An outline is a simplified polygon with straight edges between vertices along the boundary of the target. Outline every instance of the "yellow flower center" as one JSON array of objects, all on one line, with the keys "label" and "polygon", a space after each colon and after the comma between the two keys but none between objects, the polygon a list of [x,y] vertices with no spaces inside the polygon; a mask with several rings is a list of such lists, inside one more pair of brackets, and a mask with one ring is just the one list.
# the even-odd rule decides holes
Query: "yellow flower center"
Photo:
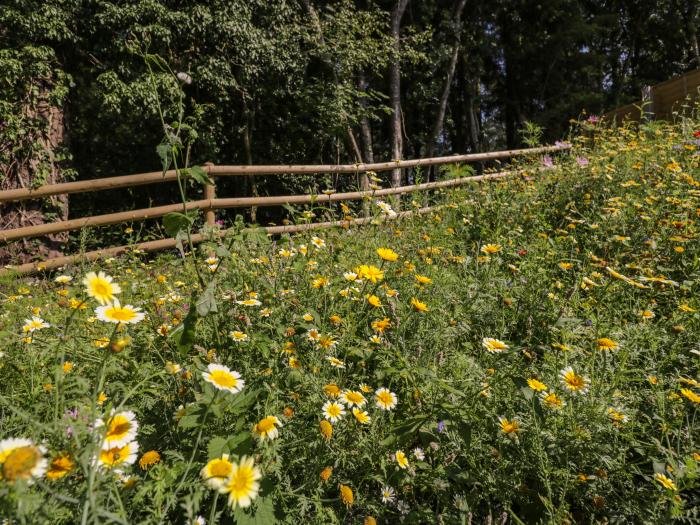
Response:
[{"label": "yellow flower center", "polygon": [[2,477],[10,481],[18,479],[28,479],[31,475],[31,471],[36,465],[40,458],[40,453],[34,446],[24,446],[13,450],[7,457],[2,466]]},{"label": "yellow flower center", "polygon": [[210,377],[213,382],[218,386],[225,388],[233,388],[237,385],[238,381],[233,375],[228,372],[220,370],[215,370],[210,373]]},{"label": "yellow flower center", "polygon": [[381,392],[377,394],[377,398],[380,403],[385,406],[391,405],[393,401],[393,399],[390,393],[386,392]]},{"label": "yellow flower center", "polygon": [[359,404],[363,402],[364,398],[360,393],[356,392],[349,392],[345,394],[345,398],[350,402],[354,404]]},{"label": "yellow flower center", "polygon": [[232,469],[232,465],[229,461],[221,459],[211,461],[213,462],[210,464],[209,471],[210,477],[223,478],[227,478],[230,474]]},{"label": "yellow flower center", "polygon": [[252,488],[254,481],[253,469],[247,466],[240,466],[232,476],[227,486],[227,488],[236,499],[239,499],[249,494]]},{"label": "yellow flower center", "polygon": [[122,416],[115,416],[109,423],[109,427],[106,436],[107,439],[111,439],[120,438],[127,434],[131,428],[131,423],[127,419]]},{"label": "yellow flower center", "polygon": [[565,377],[565,380],[567,384],[571,389],[576,390],[580,389],[584,387],[584,381],[582,377],[577,375],[572,372],[568,372]]},{"label": "yellow flower center", "polygon": [[261,434],[266,434],[273,430],[275,426],[275,419],[270,417],[262,420],[256,425],[256,430]]},{"label": "yellow flower center", "polygon": [[111,286],[108,282],[104,280],[98,279],[93,282],[92,286],[94,294],[100,296],[111,296]]},{"label": "yellow flower center", "polygon": [[129,308],[119,307],[110,307],[105,312],[106,317],[122,322],[126,322],[130,321],[135,318],[136,314],[133,310]]}]

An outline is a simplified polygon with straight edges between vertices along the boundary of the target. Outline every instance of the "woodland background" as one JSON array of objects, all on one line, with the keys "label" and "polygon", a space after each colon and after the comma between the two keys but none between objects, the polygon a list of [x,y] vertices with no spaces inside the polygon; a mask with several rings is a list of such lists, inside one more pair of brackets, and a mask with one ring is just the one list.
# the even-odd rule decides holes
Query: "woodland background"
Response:
[{"label": "woodland background", "polygon": [[[541,126],[545,143],[566,137],[570,119],[637,101],[641,88],[700,66],[698,35],[700,2],[689,0],[403,0],[388,1],[252,0],[122,0],[0,0],[0,189],[159,170],[161,164],[155,150],[163,136],[157,101],[164,109],[166,122],[175,117],[178,93],[184,87],[190,133],[197,135],[191,163],[252,164],[366,162],[523,146],[521,131],[526,121]],[[0,207],[0,229],[172,201],[172,193],[160,185],[113,193],[104,198],[77,195],[68,200]],[[308,188],[311,178],[251,180],[245,178],[226,181],[218,190],[225,195],[271,194]],[[182,85],[165,71],[150,73],[144,55],[159,55],[173,70],[190,76]],[[56,236],[45,250],[56,251],[67,238]],[[326,186],[338,187],[337,181],[325,181]]]}]

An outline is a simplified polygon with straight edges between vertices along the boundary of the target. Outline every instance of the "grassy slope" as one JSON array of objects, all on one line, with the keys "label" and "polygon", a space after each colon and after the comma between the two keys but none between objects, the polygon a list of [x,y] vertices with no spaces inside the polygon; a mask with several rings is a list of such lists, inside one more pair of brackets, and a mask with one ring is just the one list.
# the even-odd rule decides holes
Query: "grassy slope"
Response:
[{"label": "grassy slope", "polygon": [[[669,516],[698,514],[698,403],[680,389],[698,394],[699,262],[700,168],[690,128],[651,125],[639,132],[584,132],[571,155],[545,176],[482,185],[441,195],[447,205],[438,214],[352,230],[323,231],[326,248],[316,249],[305,235],[273,244],[261,236],[238,236],[216,274],[217,312],[199,321],[194,348],[183,351],[156,331],[160,325],[176,326],[185,315],[195,277],[190,266],[165,255],[146,265],[139,256],[67,270],[75,278],[63,297],[52,280],[24,279],[6,283],[0,325],[3,341],[0,438],[22,436],[45,442],[50,456],[67,449],[79,463],[71,474],[44,487],[30,488],[0,483],[0,513],[29,517],[28,522],[73,522],[88,502],[88,514],[114,512],[130,522],[167,520],[211,514],[213,495],[197,477],[206,460],[223,451],[255,454],[265,479],[263,495],[254,507],[263,523],[274,505],[279,519],[358,523],[368,514],[385,523],[396,521],[403,510],[408,521],[458,523],[471,512],[478,520],[506,512],[526,522],[553,521],[667,522]],[[136,482],[125,487],[100,474],[89,484],[92,467],[88,423],[112,407],[129,408],[138,415],[140,451],[158,450],[163,461],[145,472],[136,465],[127,469]],[[90,299],[86,310],[70,310],[68,299],[82,296],[81,275],[101,268],[122,282],[122,302],[144,307],[148,319],[113,337],[131,339],[119,354],[95,348],[94,339],[112,336],[111,325],[89,319],[96,304]],[[326,383],[350,389],[388,387],[398,395],[399,405],[390,413],[379,411],[368,393],[371,424],[362,428],[348,412],[328,442],[318,433]],[[247,383],[242,394],[214,396],[200,376],[210,359],[239,371]],[[384,281],[342,294],[350,285],[342,275],[361,264],[383,265]],[[283,421],[278,440],[261,444],[249,435],[254,423],[271,414]],[[568,365],[591,381],[586,395],[570,395],[561,384],[558,373]],[[308,340],[312,326],[336,340],[335,354],[347,367],[334,369],[324,357],[328,352]],[[549,410],[526,383],[536,377],[567,403],[562,410]],[[22,342],[21,326],[35,306],[53,327],[35,332],[31,343]],[[490,355],[481,344],[486,336],[507,342],[508,352]],[[387,317],[391,323],[378,344],[370,341],[373,321]],[[338,499],[340,482],[354,490],[354,504],[346,508]],[[381,503],[380,488],[391,485],[402,505]],[[393,247],[400,261],[381,263],[374,249]],[[399,449],[409,454],[410,468],[399,470],[393,455]],[[235,303],[255,290],[262,305],[253,308]],[[518,421],[518,433],[504,433],[498,417]],[[678,490],[666,490],[653,475],[665,471]],[[234,329],[247,333],[249,341],[237,344],[227,335]],[[178,362],[189,374],[169,374],[165,362]],[[620,346],[604,352],[595,340],[607,337]],[[502,250],[486,258],[480,249],[489,242]],[[179,423],[172,415],[182,403],[190,406]],[[423,314],[410,305],[414,296],[428,305]],[[367,305],[366,294],[377,294],[383,306]],[[318,477],[326,465],[334,468],[328,482]],[[419,462],[410,451],[422,446],[426,458]],[[198,265],[208,281],[204,247]],[[47,490],[77,500],[59,503]],[[312,287],[317,276],[329,279],[328,286]],[[108,396],[102,407],[94,402],[100,390]],[[296,248],[295,257],[280,256],[278,250]],[[415,275],[428,276],[433,282],[420,285]],[[64,360],[74,363],[69,373],[61,371]],[[289,367],[290,357],[297,358],[301,368]],[[575,157],[587,157],[589,164],[581,167]],[[65,414],[78,408],[77,420]]]}]

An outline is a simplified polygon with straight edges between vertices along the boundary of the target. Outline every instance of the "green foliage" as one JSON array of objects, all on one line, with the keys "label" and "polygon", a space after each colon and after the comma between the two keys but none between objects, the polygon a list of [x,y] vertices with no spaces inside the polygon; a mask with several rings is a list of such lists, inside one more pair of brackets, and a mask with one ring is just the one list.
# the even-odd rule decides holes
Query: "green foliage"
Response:
[{"label": "green foliage", "polygon": [[[225,235],[213,235],[196,250],[183,240],[184,256],[135,254],[63,270],[71,282],[19,277],[2,283],[0,417],[0,439],[27,438],[44,446],[48,461],[68,452],[74,464],[63,478],[11,483],[17,464],[0,453],[0,513],[22,523],[98,523],[182,523],[203,516],[210,523],[328,523],[361,522],[368,514],[383,522],[482,522],[506,516],[519,523],[604,522],[615,523],[692,521],[698,514],[698,402],[700,361],[698,356],[700,257],[697,244],[700,161],[694,136],[697,120],[675,125],[654,123],[610,131],[585,122],[571,152],[555,158],[555,167],[540,173],[541,158],[522,162],[523,175],[435,193],[431,213],[388,222],[377,205],[373,223],[360,227],[272,238],[239,222]],[[207,463],[226,454],[236,464],[250,456],[262,475],[259,490],[248,508],[230,508],[227,496],[209,488],[200,473]],[[105,435],[97,420],[127,410],[135,412],[139,455],[118,474],[95,463]],[[119,302],[143,308],[147,316],[136,324],[109,325],[81,281],[88,271],[101,270],[116,278]],[[319,432],[324,403],[335,400],[328,384],[364,395],[369,424],[357,422],[349,401],[329,440]],[[216,363],[239,372],[246,385],[238,392],[217,389],[204,375]],[[570,392],[561,375],[568,366],[588,382],[586,391]],[[278,418],[276,439],[260,439],[259,423],[269,415]],[[381,411],[375,396],[381,386],[397,395],[394,410]],[[566,404],[550,405],[536,389],[544,388]],[[341,484],[352,489],[353,501],[345,506],[338,491]],[[490,353],[486,338],[497,338],[509,347]],[[384,274],[374,282],[361,265],[371,265]],[[30,330],[34,314],[52,326]],[[399,468],[396,451],[408,454],[408,468]],[[390,502],[381,502],[385,485],[395,490]],[[339,209],[308,208],[337,218]],[[397,261],[377,247],[396,251]]]}]

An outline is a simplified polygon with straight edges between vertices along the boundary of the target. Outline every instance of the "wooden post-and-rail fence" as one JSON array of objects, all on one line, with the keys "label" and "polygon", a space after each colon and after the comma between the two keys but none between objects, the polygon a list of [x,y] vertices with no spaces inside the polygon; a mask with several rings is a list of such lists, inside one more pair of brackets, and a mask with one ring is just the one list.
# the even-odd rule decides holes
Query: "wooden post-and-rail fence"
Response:
[{"label": "wooden post-and-rail fence", "polygon": [[[217,198],[215,185],[205,185],[203,199],[181,203],[73,219],[0,231],[0,243],[76,230],[92,226],[102,226],[161,217],[169,213],[187,210],[204,210],[207,224],[214,225],[216,209],[259,207],[357,200],[458,186],[477,181],[485,181],[511,176],[513,172],[506,171],[495,173],[384,189],[336,193],[230,198]],[[336,174],[355,174],[387,171],[401,168],[487,161],[526,155],[536,155],[570,149],[570,144],[544,147],[367,164],[329,165],[283,165],[229,166],[205,165],[203,169],[215,183],[216,177],[254,175],[285,175],[327,173]],[[35,188],[23,188],[0,191],[0,203],[42,198],[57,195],[99,191],[140,186],[178,180],[175,169],[164,172],[155,172],[46,185]],[[53,258],[45,261],[5,267],[0,273],[14,272],[23,273],[56,268],[82,260],[95,260],[102,257],[114,256],[135,248],[144,251],[154,251],[175,247],[176,241],[173,237],[129,246],[119,246],[79,254]],[[366,224],[371,218],[296,225],[264,227],[268,234],[275,234],[354,224]],[[427,213],[431,208],[423,208],[412,212],[401,212],[396,217],[401,217],[414,213]],[[192,237],[193,242],[202,242],[207,238],[199,233]]]}]

